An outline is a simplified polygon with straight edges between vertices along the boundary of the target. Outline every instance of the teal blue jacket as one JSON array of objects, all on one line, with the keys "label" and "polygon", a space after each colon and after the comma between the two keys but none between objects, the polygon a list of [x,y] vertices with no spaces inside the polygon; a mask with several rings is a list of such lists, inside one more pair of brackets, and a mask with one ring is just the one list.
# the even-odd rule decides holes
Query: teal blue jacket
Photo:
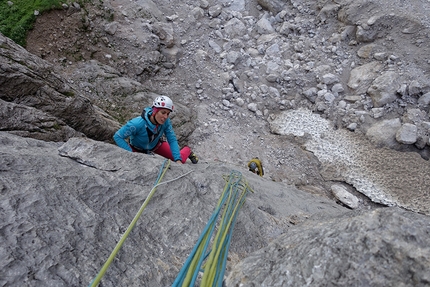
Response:
[{"label": "teal blue jacket", "polygon": [[133,151],[126,140],[128,139],[131,145],[141,150],[150,151],[154,149],[163,135],[164,134],[170,146],[174,160],[181,160],[180,151],[176,136],[172,127],[170,119],[167,119],[163,125],[154,125],[149,119],[149,117],[152,113],[152,108],[147,106],[141,116],[134,118],[129,121],[115,133],[113,138],[118,146],[126,150]]}]

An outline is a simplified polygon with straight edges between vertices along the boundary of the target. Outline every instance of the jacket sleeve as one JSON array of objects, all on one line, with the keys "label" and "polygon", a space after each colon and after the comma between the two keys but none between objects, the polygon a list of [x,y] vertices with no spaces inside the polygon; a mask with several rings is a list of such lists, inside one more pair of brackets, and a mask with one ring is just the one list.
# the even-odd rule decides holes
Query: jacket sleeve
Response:
[{"label": "jacket sleeve", "polygon": [[179,145],[178,144],[177,139],[170,121],[170,118],[165,124],[166,129],[165,127],[164,133],[170,146],[171,151],[174,159],[174,161],[180,160],[182,161],[180,153]]},{"label": "jacket sleeve", "polygon": [[127,141],[125,140],[128,138],[136,131],[136,127],[129,122],[121,128],[114,134],[113,138],[117,145],[122,148],[126,150],[131,152],[132,150]]}]

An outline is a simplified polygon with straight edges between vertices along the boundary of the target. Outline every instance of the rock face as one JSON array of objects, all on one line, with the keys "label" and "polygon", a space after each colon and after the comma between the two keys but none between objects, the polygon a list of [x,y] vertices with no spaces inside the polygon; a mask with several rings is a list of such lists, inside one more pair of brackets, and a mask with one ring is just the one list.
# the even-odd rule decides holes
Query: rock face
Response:
[{"label": "rock face", "polygon": [[430,225],[427,217],[395,208],[384,208],[362,214],[335,219],[324,222],[314,223],[309,222],[297,229],[293,228],[266,247],[254,253],[234,267],[229,277],[226,281],[227,286],[353,286],[426,286],[430,284],[430,277],[427,270],[430,265],[430,257],[429,240]]},{"label": "rock face", "polygon": [[[88,98],[80,93],[67,79],[57,74],[53,65],[30,53],[9,39],[0,34],[0,62],[1,66],[0,77],[0,120],[0,129],[17,135],[50,141],[67,141],[70,137],[83,136],[102,141],[112,141],[112,136],[120,127],[118,121],[95,105],[94,99]],[[105,97],[114,97],[121,93],[134,94],[130,100],[141,109],[147,105],[152,104],[152,100],[156,95],[152,93],[137,94],[144,89],[141,84],[126,78],[119,77],[111,68],[101,65],[92,66],[91,71],[87,71],[84,64],[80,74],[85,75],[87,82],[91,77],[93,83],[100,82],[105,79],[101,84],[108,93],[104,93]],[[192,109],[176,102],[179,111],[172,118],[180,143],[184,144],[194,128],[192,121],[196,116]]]},{"label": "rock face", "polygon": [[[113,145],[82,138],[73,138],[63,144],[24,138],[0,132],[0,154],[1,178],[0,227],[1,233],[0,258],[0,286],[87,286],[97,274],[144,201],[158,176],[164,161],[161,157],[129,153]],[[194,165],[181,165],[173,163],[161,182],[174,180],[158,188],[102,281],[103,286],[166,286],[171,285],[215,208],[225,184],[223,177],[231,172],[236,166],[213,162]],[[229,255],[232,259],[229,267],[248,254],[265,246],[293,225],[304,221],[313,216],[322,217],[332,217],[349,211],[330,200],[301,191],[292,186],[263,179],[243,169],[239,170],[247,179],[254,192],[248,195],[245,206],[241,210],[235,229]]]},{"label": "rock face", "polygon": [[[429,217],[394,208],[362,209],[355,213],[322,197],[301,191],[292,186],[264,179],[241,168],[222,163],[210,162],[197,165],[179,165],[173,162],[161,182],[172,181],[159,187],[102,280],[103,286],[167,286],[171,285],[212,213],[225,185],[224,176],[235,170],[242,172],[254,192],[248,195],[236,223],[230,248],[227,274],[232,273],[225,286],[294,286],[315,283],[325,285],[331,282],[341,285],[357,284],[383,286],[381,282],[425,285],[430,282],[427,273],[430,255],[428,234],[430,230]],[[2,286],[87,286],[95,277],[139,209],[160,174],[164,161],[161,157],[126,152],[113,145],[82,138],[73,138],[63,144],[23,138],[0,132],[1,200],[0,225],[1,234],[0,257],[0,282]]]},{"label": "rock face", "polygon": [[[116,0],[82,6],[77,3],[39,16],[29,36],[27,50],[0,36],[0,286],[86,286],[95,277],[151,189],[164,160],[156,156],[128,153],[108,143],[120,125],[136,115],[158,95],[165,94],[173,98],[178,111],[172,114],[172,121],[181,145],[189,144],[201,159],[198,165],[171,165],[164,180],[174,180],[159,188],[102,281],[103,286],[170,286],[211,214],[224,186],[224,175],[234,170],[242,171],[255,191],[249,195],[236,224],[229,256],[226,286],[301,286],[305,285],[380,286],[426,286],[430,284],[428,239],[430,206],[429,189],[430,128],[429,109],[429,1],[375,0],[340,0],[335,3],[326,0],[190,1],[138,1]],[[246,162],[256,155],[263,161],[266,175],[262,178],[248,172]],[[342,185],[341,193],[332,186]]]},{"label": "rock face", "polygon": [[72,137],[84,136],[84,134],[78,132],[59,119],[35,108],[31,108],[25,105],[17,104],[0,100],[0,117],[1,123],[0,125],[2,130],[8,131],[12,134],[18,135],[24,137],[30,137],[43,140],[60,142]]},{"label": "rock face", "polygon": [[[9,39],[0,34],[0,61],[2,69],[0,75],[0,96],[3,113],[2,114],[1,130],[6,130],[21,135],[47,140],[56,140],[63,141],[68,139],[68,137],[83,134],[98,140],[107,140],[111,138],[114,131],[120,126],[104,112],[91,104],[89,100],[67,84],[67,81],[55,74],[54,70],[51,64],[29,53]],[[22,124],[27,121],[27,125]]]},{"label": "rock face", "polygon": [[[396,0],[359,1],[344,0],[333,3],[324,0],[260,1],[200,1],[193,3],[177,3],[173,5],[171,1],[138,1],[116,0],[79,9],[56,10],[37,18],[37,23],[28,38],[29,51],[56,65],[57,72],[76,84],[78,91],[122,123],[138,113],[147,102],[148,93],[167,94],[177,102],[197,110],[189,129],[194,133],[185,135],[186,141],[201,157],[244,163],[257,153],[264,162],[271,179],[303,184],[303,177],[315,178],[314,174],[300,165],[290,164],[293,153],[278,152],[282,142],[275,136],[270,135],[266,121],[271,116],[285,110],[303,108],[316,112],[331,121],[336,128],[348,129],[364,137],[369,137],[376,145],[398,150],[418,152],[425,159],[430,159],[428,103],[426,94],[430,91],[428,57],[430,53],[428,12],[430,2],[423,0],[406,1]],[[405,122],[417,126],[417,138],[415,143],[395,135]],[[388,139],[380,123],[397,119],[400,124],[395,131],[393,126]],[[426,115],[411,122],[405,115],[418,108]],[[273,144],[258,146],[252,139],[257,135]],[[328,192],[331,183],[319,185]],[[298,170],[299,177],[290,170]],[[390,14],[385,11],[389,5]]]},{"label": "rock face", "polygon": [[[417,0],[405,2],[400,0],[356,1],[345,0],[332,3],[320,0],[306,1],[248,1],[244,0],[186,3],[172,5],[171,1],[134,1],[120,0],[78,9],[72,5],[64,10],[57,10],[37,18],[37,23],[29,35],[29,51],[56,65],[59,72],[76,85],[82,94],[122,123],[138,113],[147,102],[141,98],[149,92],[168,94],[177,102],[199,111],[190,118],[199,119],[187,127],[183,142],[192,145],[194,150],[204,157],[229,161],[232,156],[229,147],[244,147],[234,157],[236,161],[246,162],[252,153],[258,153],[274,180],[302,181],[284,170],[298,170],[290,161],[288,153],[279,154],[277,146],[265,145],[257,151],[253,142],[254,130],[268,132],[266,121],[270,115],[284,110],[304,108],[317,112],[333,122],[336,127],[346,128],[389,148],[417,152],[425,159],[430,159],[427,94],[429,89],[427,56],[430,52],[428,38],[430,4],[426,0]],[[417,141],[394,136],[387,141],[384,133],[367,131],[382,121],[398,119],[401,125],[411,122],[404,117],[409,111],[419,108],[425,116],[412,122],[417,128]],[[263,135],[268,142],[277,141],[270,135]],[[303,168],[297,173],[313,176]],[[238,131],[231,127],[239,126]]]}]

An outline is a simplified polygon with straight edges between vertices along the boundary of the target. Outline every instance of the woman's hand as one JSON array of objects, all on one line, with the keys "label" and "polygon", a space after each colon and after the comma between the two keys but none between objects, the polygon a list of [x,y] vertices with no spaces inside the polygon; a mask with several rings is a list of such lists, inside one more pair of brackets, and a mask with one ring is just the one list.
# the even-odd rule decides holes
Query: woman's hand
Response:
[{"label": "woman's hand", "polygon": [[182,161],[180,160],[176,160],[176,163],[178,163],[182,164]]}]

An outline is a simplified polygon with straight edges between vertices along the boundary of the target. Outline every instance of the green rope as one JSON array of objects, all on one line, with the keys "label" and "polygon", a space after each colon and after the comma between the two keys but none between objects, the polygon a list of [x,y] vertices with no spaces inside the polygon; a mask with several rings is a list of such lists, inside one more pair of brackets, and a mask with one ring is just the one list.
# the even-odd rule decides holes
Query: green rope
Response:
[{"label": "green rope", "polygon": [[160,170],[160,173],[152,189],[142,205],[132,221],[128,227],[126,231],[121,238],[98,274],[89,286],[90,287],[96,287],[106,272],[113,260],[125,241],[131,231],[135,225],[140,216],[155,192],[157,187],[163,184],[169,183],[182,177],[193,171],[191,171],[176,178],[165,182],[160,183],[160,182],[170,165],[170,160],[168,160],[168,163],[161,174],[161,171],[167,160],[166,160]]},{"label": "green rope", "polygon": [[[248,188],[247,186],[241,186],[244,188],[240,194],[236,193],[230,193],[221,220],[222,223],[218,232],[214,240],[214,245],[208,258],[205,265],[203,277],[201,282],[201,286],[222,286],[223,277],[225,264],[221,264],[227,259],[228,251],[228,246],[230,241],[233,228],[236,217],[241,206],[243,205]],[[233,187],[237,189],[237,186]]]},{"label": "green rope", "polygon": [[[172,287],[194,287],[198,274],[201,270],[202,262],[207,258],[204,268],[204,272],[200,286],[206,287],[213,286],[222,286],[222,282],[226,266],[228,251],[234,226],[240,207],[244,204],[246,195],[249,191],[253,192],[240,172],[236,171],[232,171],[227,180],[225,177],[226,183],[223,192],[213,213],[200,237],[174,282]],[[213,242],[210,254],[206,254],[207,249],[217,221],[218,216],[224,203],[225,205],[217,234]]]}]

